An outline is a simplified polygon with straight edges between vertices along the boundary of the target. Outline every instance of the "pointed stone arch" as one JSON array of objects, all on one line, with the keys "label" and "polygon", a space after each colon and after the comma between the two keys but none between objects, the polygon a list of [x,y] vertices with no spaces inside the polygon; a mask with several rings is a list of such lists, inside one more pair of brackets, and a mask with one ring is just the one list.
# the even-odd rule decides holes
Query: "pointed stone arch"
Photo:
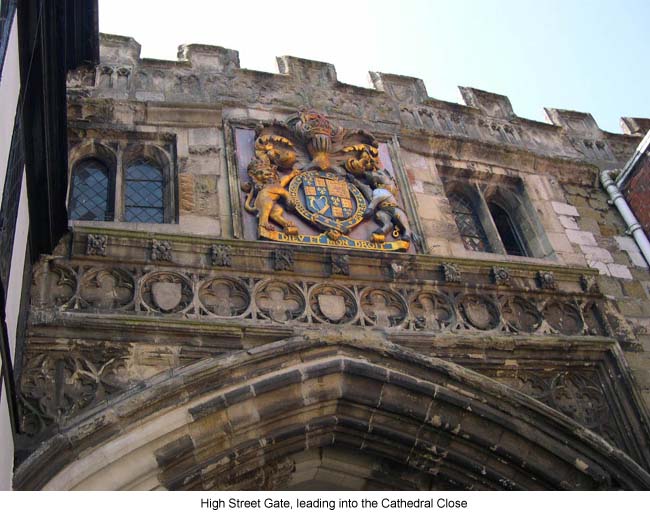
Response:
[{"label": "pointed stone arch", "polygon": [[571,419],[510,388],[456,364],[410,352],[373,333],[362,332],[355,338],[342,340],[339,334],[295,337],[223,357],[208,359],[162,374],[112,400],[67,422],[64,428],[32,454],[16,471],[15,486],[21,489],[285,489],[297,488],[384,489],[650,489],[650,475],[629,457]]}]

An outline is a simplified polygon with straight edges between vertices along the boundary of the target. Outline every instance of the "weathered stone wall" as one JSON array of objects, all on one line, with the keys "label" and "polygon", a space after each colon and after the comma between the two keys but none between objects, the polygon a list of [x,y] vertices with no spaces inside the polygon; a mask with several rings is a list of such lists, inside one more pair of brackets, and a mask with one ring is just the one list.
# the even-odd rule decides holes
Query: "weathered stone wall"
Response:
[{"label": "weathered stone wall", "polygon": [[[92,138],[125,142],[125,131],[172,134],[175,139],[178,159],[179,212],[177,226],[107,222],[94,226],[229,238],[233,238],[233,213],[227,169],[228,153],[224,121],[266,121],[282,119],[303,105],[323,111],[343,126],[363,128],[386,140],[396,139],[400,162],[411,188],[427,251],[434,256],[533,263],[541,265],[572,265],[597,269],[599,287],[623,313],[633,328],[641,349],[626,353],[642,390],[650,402],[650,311],[648,270],[633,241],[625,235],[623,221],[608,202],[597,181],[599,169],[621,167],[632,154],[648,121],[626,117],[622,125],[627,134],[614,134],[599,129],[591,114],[546,108],[548,124],[517,117],[507,97],[470,88],[460,88],[466,106],[430,99],[420,79],[371,72],[372,90],[339,83],[333,65],[290,57],[278,58],[279,75],[240,69],[237,51],[201,45],[181,45],[178,63],[140,58],[140,46],[130,38],[106,35],[102,37],[102,65],[93,70],[79,70],[70,78],[69,111],[73,141]],[[521,179],[522,189],[543,228],[541,237],[549,245],[545,257],[521,258],[471,251],[464,248],[450,208],[443,179],[452,180],[464,175],[488,189],[514,178]]]},{"label": "weathered stone wall", "polygon": [[[24,423],[38,440],[78,415],[135,386],[141,388],[168,369],[186,368],[197,361],[307,333],[336,334],[342,342],[377,332],[405,349],[441,358],[504,383],[579,422],[647,467],[648,422],[642,399],[650,403],[650,275],[641,255],[597,182],[599,170],[621,168],[635,149],[648,120],[625,118],[623,135],[602,131],[589,114],[547,108],[547,123],[518,118],[506,96],[461,87],[465,106],[429,98],[420,79],[371,72],[372,89],[338,83],[333,65],[289,57],[278,58],[278,75],[240,69],[237,51],[201,45],[180,46],[178,62],[141,58],[139,45],[129,37],[102,36],[102,62],[96,69],[79,69],[69,77],[70,165],[101,149],[119,168],[133,145],[155,147],[169,160],[174,192],[170,223],[71,222],[72,235],[35,270],[30,336],[21,389],[30,404]],[[423,244],[406,254],[290,245],[243,239],[244,218],[234,130],[285,119],[302,107],[318,110],[342,127],[372,132],[388,149],[395,174],[402,180],[402,197]],[[456,188],[470,188],[483,210],[491,198],[503,200],[525,234],[530,257],[508,256],[497,238],[496,254],[466,249],[450,206],[449,195]],[[345,302],[345,314],[337,319],[328,316],[322,295],[335,295]],[[178,289],[179,298],[152,292],[155,282]],[[494,238],[495,229],[485,225],[488,238]],[[383,308],[371,296],[380,293]],[[48,393],[64,394],[56,401]]]}]

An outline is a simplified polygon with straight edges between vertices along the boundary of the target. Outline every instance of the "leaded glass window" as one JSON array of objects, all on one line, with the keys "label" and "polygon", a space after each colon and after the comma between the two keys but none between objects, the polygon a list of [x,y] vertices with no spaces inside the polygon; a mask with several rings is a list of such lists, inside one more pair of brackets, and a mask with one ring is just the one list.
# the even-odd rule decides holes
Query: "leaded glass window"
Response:
[{"label": "leaded glass window", "polygon": [[108,168],[98,160],[90,159],[83,161],[76,166],[73,172],[69,208],[70,218],[74,220],[101,221],[109,221],[113,219],[113,213],[112,208],[113,202],[111,194],[113,189],[112,182]]},{"label": "leaded glass window", "polygon": [[450,193],[449,199],[454,217],[464,244],[466,248],[475,251],[490,252],[492,251],[480,221],[472,204],[465,196],[457,193]]},{"label": "leaded glass window", "polygon": [[125,221],[132,222],[164,223],[164,178],[161,169],[149,160],[139,160],[127,166],[125,177],[124,201]]}]

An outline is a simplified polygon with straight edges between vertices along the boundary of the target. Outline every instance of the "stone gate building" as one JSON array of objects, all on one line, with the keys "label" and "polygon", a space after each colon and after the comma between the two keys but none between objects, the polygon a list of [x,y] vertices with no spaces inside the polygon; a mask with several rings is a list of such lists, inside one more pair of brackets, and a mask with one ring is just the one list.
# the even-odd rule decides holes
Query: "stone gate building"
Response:
[{"label": "stone gate building", "polygon": [[621,168],[639,145],[649,121],[625,118],[626,134],[605,133],[587,113],[547,109],[548,124],[517,117],[505,96],[461,87],[465,106],[431,99],[419,79],[372,72],[373,89],[341,84],[332,65],[290,57],[278,58],[279,74],[240,69],[237,51],[201,45],[180,46],[178,62],[144,59],[134,39],[103,35],[100,66],[71,72],[68,83],[70,234],[34,268],[29,325],[20,374],[22,442],[14,485],[27,489],[650,489],[650,435],[647,406],[650,396],[648,266],[599,182],[600,171]]}]

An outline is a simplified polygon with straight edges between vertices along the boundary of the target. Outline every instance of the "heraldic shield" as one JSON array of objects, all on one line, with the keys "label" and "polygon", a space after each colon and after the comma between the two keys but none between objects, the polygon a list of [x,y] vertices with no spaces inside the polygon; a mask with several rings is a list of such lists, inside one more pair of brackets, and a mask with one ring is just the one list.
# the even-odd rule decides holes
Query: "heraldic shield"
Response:
[{"label": "heraldic shield", "polygon": [[367,206],[366,200],[358,188],[337,174],[313,170],[299,174],[290,184],[289,193],[298,213],[305,219],[325,230],[335,230],[345,234],[361,222]]}]

